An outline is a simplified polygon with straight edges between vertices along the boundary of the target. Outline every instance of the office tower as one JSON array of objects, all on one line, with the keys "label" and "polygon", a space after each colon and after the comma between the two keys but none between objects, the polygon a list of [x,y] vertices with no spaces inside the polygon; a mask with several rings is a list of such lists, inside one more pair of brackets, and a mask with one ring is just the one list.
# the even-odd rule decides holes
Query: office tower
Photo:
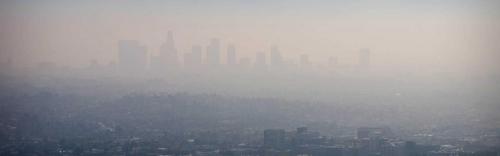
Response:
[{"label": "office tower", "polygon": [[300,55],[300,60],[299,58],[300,62],[300,66],[306,67],[311,65],[310,61],[309,60],[309,56],[305,54],[301,54],[303,55]]},{"label": "office tower", "polygon": [[357,134],[357,138],[360,139],[369,138],[370,136],[370,134],[372,130],[369,128],[358,128],[356,132]]},{"label": "office tower", "polygon": [[328,62],[328,66],[332,67],[336,67],[338,65],[338,61],[337,57],[329,57]]},{"label": "office tower", "polygon": [[11,57],[8,57],[4,62],[3,60],[0,66],[0,73],[5,72],[7,72],[11,70],[12,68],[13,70],[13,62]]},{"label": "office tower", "polygon": [[100,68],[100,64],[97,60],[93,59],[89,61],[89,68],[92,69],[99,69]]},{"label": "office tower", "polygon": [[141,45],[138,41],[132,40],[120,40],[118,43],[118,50],[119,68],[123,71],[131,71],[144,70],[146,67],[147,59],[146,55],[147,51],[146,47]]},{"label": "office tower", "polygon": [[234,46],[235,45],[229,45],[227,49],[227,64],[230,65],[235,65],[236,63],[236,50]]},{"label": "office tower", "polygon": [[268,129],[264,131],[264,145],[266,148],[270,148],[279,149],[284,147],[285,143],[285,130],[283,129]]},{"label": "office tower", "polygon": [[193,53],[184,53],[183,60],[185,68],[186,67],[192,67],[193,65]]},{"label": "office tower", "polygon": [[202,47],[198,45],[194,45],[193,47],[192,45],[192,52],[191,56],[192,58],[192,62],[194,66],[200,66],[202,63]]},{"label": "office tower", "polygon": [[297,145],[298,145],[317,144],[322,142],[322,140],[319,132],[310,131],[309,132],[307,127],[299,127],[298,129],[297,127],[297,132],[294,137],[294,144]]},{"label": "office tower", "polygon": [[357,137],[358,139],[371,138],[388,138],[392,137],[392,133],[389,127],[361,127],[357,129]]},{"label": "office tower", "polygon": [[250,58],[246,57],[242,57],[244,58],[241,58],[239,62],[239,66],[243,68],[247,68],[251,65],[251,61]]},{"label": "office tower", "polygon": [[160,63],[162,67],[166,67],[168,68],[178,66],[178,56],[173,37],[173,34],[170,30],[167,35],[167,37],[166,42],[163,43],[160,48]]},{"label": "office tower", "polygon": [[257,67],[265,67],[266,65],[266,57],[264,52],[258,52],[257,54],[256,52],[256,56],[255,65]]},{"label": "office tower", "polygon": [[187,53],[184,54],[184,63],[185,67],[199,67],[202,63],[202,47],[198,45],[193,45],[192,48],[191,52]]},{"label": "office tower", "polygon": [[308,129],[307,127],[298,127],[297,129],[297,133],[300,134],[306,133]]},{"label": "office tower", "polygon": [[219,65],[220,61],[220,40],[218,39],[211,39],[209,46],[207,46],[206,53],[206,59],[207,65],[211,66],[215,66]]},{"label": "office tower", "polygon": [[370,65],[370,50],[368,49],[361,49],[359,52],[359,66],[362,67],[369,67]]},{"label": "office tower", "polygon": [[270,56],[270,65],[273,66],[282,66],[283,64],[283,59],[281,53],[280,54],[279,50],[277,46],[273,46],[271,47]]},{"label": "office tower", "polygon": [[10,57],[8,57],[7,60],[6,67],[11,68],[12,68],[13,64],[12,58]]}]

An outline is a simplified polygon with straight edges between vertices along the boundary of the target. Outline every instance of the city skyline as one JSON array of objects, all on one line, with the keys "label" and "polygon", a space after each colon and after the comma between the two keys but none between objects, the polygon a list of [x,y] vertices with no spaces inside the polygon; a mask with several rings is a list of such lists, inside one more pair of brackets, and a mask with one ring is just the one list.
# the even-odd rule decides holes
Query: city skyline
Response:
[{"label": "city skyline", "polygon": [[[210,39],[210,44],[205,46],[197,45],[193,45],[191,51],[184,52],[180,51],[177,51],[175,44],[175,38],[172,31],[169,30],[167,34],[166,41],[161,45],[159,54],[155,55],[151,54],[154,53],[146,49],[155,49],[144,46],[142,48],[133,48],[133,46],[140,46],[140,41],[134,40],[120,40],[118,45],[119,47],[117,52],[119,65],[128,60],[128,61],[136,66],[143,66],[142,69],[173,69],[183,67],[203,66],[214,67],[221,65],[242,65],[241,59],[245,59],[249,57],[238,57],[237,47],[234,44],[228,43],[226,49],[221,48],[221,40],[217,38]],[[334,56],[328,57],[328,60],[325,60],[314,62],[309,61],[309,55],[305,54],[298,55],[298,61],[291,56],[283,55],[282,54],[277,45],[271,45],[268,51],[256,51],[255,56],[248,61],[253,62],[255,68],[266,68],[277,69],[292,65],[307,66],[318,65],[324,65],[328,63],[330,67],[334,67],[330,63],[332,57],[337,58],[336,62],[338,62],[338,57]],[[366,68],[370,66],[370,50],[367,48],[361,48],[359,52],[357,61],[345,64],[344,65],[356,66]],[[132,42],[134,43],[129,43],[131,48],[120,48],[123,46],[123,42]],[[128,58],[123,57],[123,53],[128,53]],[[336,68],[340,67],[338,63],[335,63]],[[94,59],[90,61],[93,65]],[[244,60],[242,64],[246,64]],[[141,55],[145,56],[138,58]]]},{"label": "city skyline", "polygon": [[[283,0],[251,2],[219,0],[209,2],[195,1],[156,1],[140,2],[124,1],[117,5],[111,1],[95,1],[68,3],[55,0],[34,3],[9,1],[3,2],[0,19],[2,28],[1,58],[11,58],[16,66],[35,66],[40,62],[53,62],[63,66],[80,67],[88,65],[90,59],[101,62],[118,61],[115,55],[117,50],[115,46],[119,40],[128,39],[141,41],[152,55],[158,55],[168,30],[175,30],[177,38],[177,50],[184,52],[190,51],[193,45],[207,45],[212,37],[221,38],[221,49],[225,51],[227,42],[239,48],[239,57],[254,57],[256,51],[267,51],[271,45],[278,45],[283,54],[288,56],[309,55],[312,62],[320,61],[332,56],[338,57],[338,63],[356,62],[358,58],[356,54],[360,48],[368,48],[378,53],[370,59],[377,60],[371,65],[389,69],[420,71],[424,69],[436,69],[466,73],[486,73],[498,70],[494,58],[498,56],[496,38],[499,13],[495,7],[499,3],[488,0],[478,2],[466,1],[445,1],[427,0],[423,2],[403,1],[397,3],[388,1],[380,2],[360,1],[356,2],[338,1],[325,2],[316,0],[312,1],[296,0],[289,2]],[[91,8],[95,5],[101,6],[96,8]]]},{"label": "city skyline", "polygon": [[136,156],[289,156],[500,156],[500,0],[190,0],[0,0],[0,156],[96,156],[113,155]]}]

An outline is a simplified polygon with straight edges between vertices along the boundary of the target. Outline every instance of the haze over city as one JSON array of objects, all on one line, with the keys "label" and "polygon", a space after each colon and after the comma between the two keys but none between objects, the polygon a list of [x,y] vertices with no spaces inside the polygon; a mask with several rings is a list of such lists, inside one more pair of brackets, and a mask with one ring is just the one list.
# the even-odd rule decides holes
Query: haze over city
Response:
[{"label": "haze over city", "polygon": [[0,155],[267,155],[412,156],[484,156],[496,156],[500,154],[500,63],[500,3],[494,0],[426,0],[344,1],[304,0],[244,1],[240,0],[124,1],[7,0],[0,2]]},{"label": "haze over city", "polygon": [[118,40],[130,39],[141,41],[148,49],[148,53],[154,55],[159,53],[159,47],[166,37],[167,31],[172,30],[176,35],[176,43],[180,53],[189,52],[193,44],[206,46],[211,38],[220,38],[224,48],[226,44],[235,44],[242,56],[254,56],[255,52],[268,50],[270,45],[277,45],[294,60],[300,54],[309,54],[313,60],[322,61],[329,56],[338,56],[342,62],[351,63],[356,57],[355,53],[361,48],[369,48],[378,53],[373,56],[374,64],[388,68],[446,68],[444,70],[476,71],[476,68],[485,68],[484,61],[491,61],[489,66],[495,65],[490,56],[499,56],[494,52],[498,48],[495,42],[498,38],[498,14],[496,1],[435,1],[431,0],[415,2],[411,1],[352,2],[346,1],[256,1],[252,2],[219,0],[213,1],[144,1],[140,2],[128,1],[117,2],[111,1],[95,1],[75,2],[49,0],[45,1],[4,1],[2,7],[2,57],[11,57],[22,65],[47,61],[69,66],[85,66],[93,59],[103,62],[116,61],[116,44]]}]

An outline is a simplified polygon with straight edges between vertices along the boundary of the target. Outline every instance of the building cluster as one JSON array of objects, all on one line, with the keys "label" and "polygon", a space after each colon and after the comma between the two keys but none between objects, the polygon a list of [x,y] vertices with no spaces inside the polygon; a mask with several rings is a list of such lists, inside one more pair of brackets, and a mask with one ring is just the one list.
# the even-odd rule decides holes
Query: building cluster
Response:
[{"label": "building cluster", "polygon": [[[215,38],[210,40],[209,44],[204,48],[199,45],[193,45],[191,51],[180,54],[175,45],[173,34],[169,30],[166,41],[160,46],[159,56],[150,56],[149,60],[148,56],[147,48],[134,40],[121,40],[118,44],[118,59],[120,68],[126,70],[142,70],[147,69],[158,70],[173,69],[181,67],[191,68],[200,67],[215,67],[223,65],[231,67],[235,66],[263,68],[279,68],[289,66],[290,62],[286,61],[277,46],[271,46],[269,53],[263,52],[257,52],[254,59],[247,57],[238,57],[236,47],[230,43],[226,48],[221,47],[221,41]],[[370,49],[362,49],[359,51],[358,66],[361,67],[368,67],[370,64]],[[313,66],[308,54],[303,54],[299,56],[298,66],[305,67]],[[329,66],[335,66],[338,62],[336,57],[331,57],[327,60]],[[221,59],[225,57],[225,61]]]},{"label": "building cluster", "polygon": [[[184,156],[498,156],[500,152],[499,148],[478,148],[481,144],[470,143],[466,145],[461,145],[457,142],[449,144],[422,144],[411,141],[406,141],[397,137],[386,127],[362,127],[357,129],[356,136],[352,137],[332,137],[322,136],[319,132],[311,131],[306,127],[300,127],[295,130],[275,129],[257,130],[241,132],[233,131],[201,131],[170,135],[160,135],[156,138],[145,138],[125,136],[119,136],[118,132],[107,131],[97,137],[55,140],[44,138],[27,139],[19,141],[14,144],[5,145],[0,148],[0,155],[161,155]],[[496,140],[500,140],[497,135]],[[471,146],[476,148],[472,150]]]},{"label": "building cluster", "polygon": [[395,136],[388,127],[361,127],[356,130],[356,137],[352,138],[338,138],[334,137],[330,138],[322,136],[317,132],[309,132],[306,127],[299,127],[296,131],[288,132],[282,129],[270,129],[264,131],[264,136],[263,155],[289,155],[312,156],[488,156],[497,156],[500,154],[499,149],[494,148],[487,150],[483,149],[479,150],[477,144],[471,143],[464,145],[458,141],[450,143],[455,145],[445,144],[418,144],[413,141],[407,141]]},{"label": "building cluster", "polygon": [[374,155],[393,156],[404,156],[417,155],[418,153],[415,143],[410,141],[403,141],[395,138],[389,128],[358,128],[356,137],[347,139],[343,138],[330,138],[320,135],[320,133],[308,131],[306,127],[299,127],[296,131],[288,132],[282,129],[273,129],[264,131],[264,146],[266,155],[284,155],[325,156],[335,155],[344,156],[370,156]]}]

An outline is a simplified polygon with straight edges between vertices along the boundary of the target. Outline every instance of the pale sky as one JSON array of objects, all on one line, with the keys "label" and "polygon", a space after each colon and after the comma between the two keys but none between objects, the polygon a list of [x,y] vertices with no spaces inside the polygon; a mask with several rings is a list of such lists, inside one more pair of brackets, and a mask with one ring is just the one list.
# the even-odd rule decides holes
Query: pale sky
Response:
[{"label": "pale sky", "polygon": [[146,45],[152,55],[157,55],[161,43],[165,40],[167,31],[173,31],[179,53],[189,52],[193,44],[206,46],[211,38],[220,38],[224,56],[227,43],[235,44],[239,56],[255,57],[255,52],[269,52],[270,45],[278,45],[286,58],[297,60],[299,54],[308,54],[316,63],[325,63],[328,56],[336,56],[342,64],[353,64],[357,57],[357,51],[362,48],[369,48],[372,52],[374,65],[389,68],[436,68],[446,70],[474,71],[478,69],[497,70],[500,46],[500,4],[494,0],[394,0],[382,1],[360,0],[351,1],[345,0],[257,0],[253,1],[241,0],[169,0],[165,1],[155,0],[134,1],[116,0],[89,0],[85,1],[55,0],[8,0],[0,2],[0,58],[11,58],[19,65],[31,65],[44,61],[48,61],[67,66],[86,66],[90,60],[95,59],[102,63],[116,61],[116,44],[118,40],[127,39],[137,40]]}]

